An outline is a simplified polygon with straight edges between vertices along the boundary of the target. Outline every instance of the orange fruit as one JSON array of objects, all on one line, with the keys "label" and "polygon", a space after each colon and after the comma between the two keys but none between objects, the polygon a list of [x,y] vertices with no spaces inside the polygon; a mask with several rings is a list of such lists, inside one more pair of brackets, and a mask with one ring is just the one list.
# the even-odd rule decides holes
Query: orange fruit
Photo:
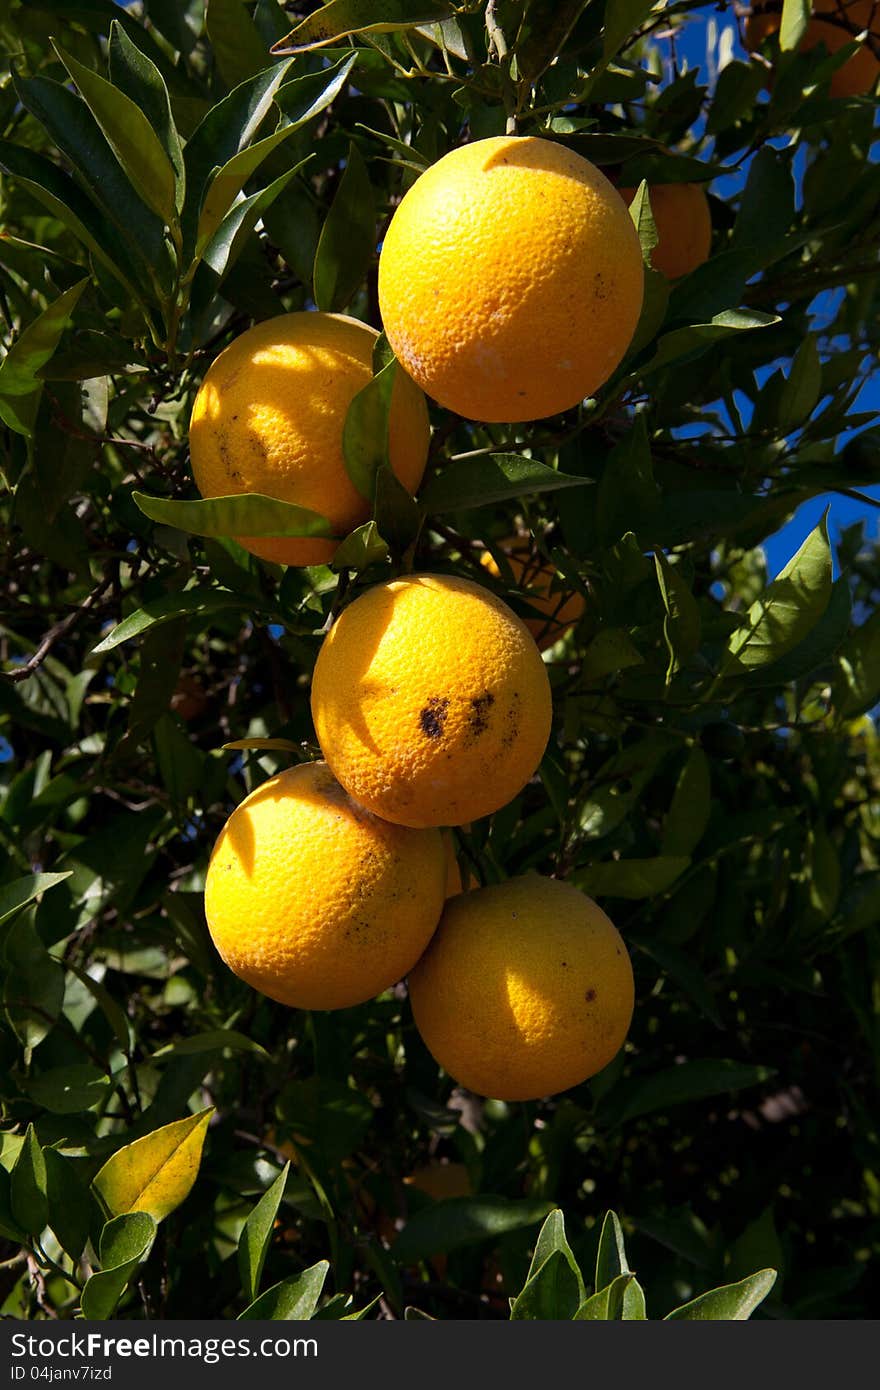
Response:
[{"label": "orange fruit", "polygon": [[492,137],[454,149],[425,171],[407,192],[391,219],[380,255],[378,285],[383,327],[399,361],[420,387],[442,405],[466,417],[487,422],[519,421],[554,415],[599,390],[623,358],[639,318],[643,293],[643,268],[638,236],[616,189],[594,165],[563,146],[539,137]]},{"label": "orange fruit", "polygon": [[448,899],[435,935],[407,979],[413,1014],[420,1035],[437,1062],[460,1084],[483,1096],[506,1100],[536,1099],[563,1091],[596,1074],[612,1060],[624,1042],[633,1011],[634,989],[630,959],[620,934],[599,906],[568,883],[531,874]]},{"label": "orange fruit", "polygon": [[343,610],[323,642],[314,671],[311,700],[313,720],[322,752],[337,778],[356,800],[384,819],[412,827],[460,825],[489,814],[513,799],[535,772],[549,739],[552,711],[549,678],[531,634],[507,606],[478,583],[449,576],[417,574],[374,586]]},{"label": "orange fruit", "polygon": [[[689,273],[708,260],[711,249],[712,225],[708,201],[704,187],[700,184],[654,184],[649,187],[650,204],[658,235],[658,243],[651,253],[651,266],[672,280]],[[620,192],[627,205],[631,204],[637,190],[633,188],[621,188]]]},{"label": "orange fruit", "polygon": [[[555,571],[526,538],[514,537],[502,543],[516,586],[526,591],[524,596],[531,608],[539,610],[545,617],[525,617],[524,621],[540,649],[545,650],[552,646],[577,623],[585,608],[584,598],[578,591],[553,589]],[[481,556],[481,563],[495,579],[502,579],[501,571],[491,553],[487,551]]]},{"label": "orange fruit", "polygon": [[[866,30],[877,46],[874,50],[868,41],[832,75],[829,86],[831,97],[847,97],[865,94],[874,90],[880,68],[880,0],[814,0],[812,11],[815,16],[808,23],[799,48],[805,52],[823,42],[830,56],[854,40],[861,31]],[[766,37],[777,32],[781,24],[781,1],[770,8],[768,4],[757,0],[746,25],[746,47],[751,51],[758,50]]]},{"label": "orange fruit", "polygon": [[446,867],[442,838],[437,830],[415,830],[388,824],[351,800],[323,762],[296,766],[271,778],[247,797],[229,817],[213,849],[206,880],[205,913],[213,942],[228,967],[255,989],[290,1007],[327,1010],[353,1006],[372,998],[402,978],[422,953],[437,923],[443,905]]},{"label": "orange fruit", "polygon": [[[354,395],[370,382],[372,351],[378,334],[366,324],[344,315],[315,312],[294,312],[263,321],[237,337],[211,364],[193,404],[189,435],[192,466],[197,487],[204,498],[256,492],[295,504],[326,517],[339,540],[370,517],[372,502],[360,495],[346,472],[342,442],[346,413]],[[427,406],[423,395],[401,371],[394,384],[389,425],[389,457],[394,473],[412,494],[418,488],[424,470],[429,442]],[[262,537],[237,537],[248,550],[267,561],[298,566],[329,562],[339,541],[318,537]]]}]

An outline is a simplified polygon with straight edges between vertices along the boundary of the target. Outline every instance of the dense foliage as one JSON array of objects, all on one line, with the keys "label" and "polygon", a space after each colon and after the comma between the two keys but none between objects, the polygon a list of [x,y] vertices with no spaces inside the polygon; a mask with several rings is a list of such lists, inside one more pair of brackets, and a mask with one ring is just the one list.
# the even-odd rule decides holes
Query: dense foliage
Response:
[{"label": "dense foliage", "polygon": [[[613,0],[465,3],[337,0],[301,23],[273,0],[142,0],[123,11],[106,0],[3,0],[0,25],[6,56],[0,98],[3,515],[0,831],[2,1313],[18,1317],[90,1315],[236,1317],[259,1291],[282,1285],[256,1315],[306,1316],[326,1289],[399,1316],[408,1304],[431,1316],[508,1317],[545,1214],[560,1206],[580,1266],[594,1262],[606,1208],[618,1211],[649,1308],[660,1311],[767,1266],[780,1272],[760,1315],[863,1318],[880,1237],[880,1152],[876,1104],[880,1035],[880,752],[871,711],[880,699],[880,549],[854,524],[831,547],[824,523],[771,584],[761,545],[804,499],[880,482],[874,416],[857,408],[880,345],[880,167],[870,161],[876,114],[872,97],[829,98],[830,71],[848,55],[796,51],[802,5],[754,57],[730,57],[736,6]],[[509,807],[457,837],[462,864],[485,882],[532,867],[565,876],[599,899],[631,944],[638,987],[626,1049],[595,1081],[541,1105],[483,1102],[454,1088],[417,1039],[403,985],[357,1010],[311,1015],[276,1006],[231,976],[209,944],[200,899],[210,846],[233,805],[272,771],[315,753],[307,686],[326,622],[358,587],[412,565],[490,580],[478,559],[519,526],[587,605],[578,629],[548,654],[558,717],[541,773]],[[374,274],[383,226],[418,172],[460,141],[510,130],[563,140],[621,184],[711,182],[713,257],[674,287],[650,271],[642,321],[627,359],[595,400],[535,426],[482,427],[434,410],[431,464],[417,507],[392,487],[377,488],[375,521],[352,535],[333,567],[289,571],[257,561],[230,539],[245,514],[197,504],[187,458],[188,410],[217,350],[254,320],[315,304],[378,322]],[[111,1155],[160,1129],[172,1188],[126,1217],[142,1188],[118,1190]],[[465,1165],[464,1194],[436,1201],[418,1174],[441,1159]],[[713,35],[700,68],[678,62],[682,30],[709,19]],[[354,423],[379,469],[377,402]],[[541,1249],[574,1273],[559,1224]],[[522,1316],[572,1316],[569,1306],[534,1301]],[[645,199],[633,206],[646,250],[654,230]],[[175,1164],[202,1157],[190,1195]],[[496,589],[528,613],[503,566]]]}]

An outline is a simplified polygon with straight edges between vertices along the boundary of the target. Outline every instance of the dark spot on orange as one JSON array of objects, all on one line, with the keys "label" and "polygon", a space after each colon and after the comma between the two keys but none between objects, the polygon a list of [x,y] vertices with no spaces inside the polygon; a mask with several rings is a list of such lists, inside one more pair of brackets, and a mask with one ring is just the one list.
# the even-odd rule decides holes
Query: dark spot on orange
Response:
[{"label": "dark spot on orange", "polygon": [[441,697],[431,697],[419,715],[419,720],[422,731],[428,738],[437,739],[442,737],[444,726],[448,711],[449,700]]},{"label": "dark spot on orange", "polygon": [[596,989],[592,987],[586,991],[584,997],[586,1002],[590,1003],[594,1001],[596,997]]},{"label": "dark spot on orange", "polygon": [[471,710],[469,725],[472,734],[476,737],[485,732],[489,725],[489,712],[496,701],[494,695],[489,691],[480,696],[472,697],[470,702]]}]

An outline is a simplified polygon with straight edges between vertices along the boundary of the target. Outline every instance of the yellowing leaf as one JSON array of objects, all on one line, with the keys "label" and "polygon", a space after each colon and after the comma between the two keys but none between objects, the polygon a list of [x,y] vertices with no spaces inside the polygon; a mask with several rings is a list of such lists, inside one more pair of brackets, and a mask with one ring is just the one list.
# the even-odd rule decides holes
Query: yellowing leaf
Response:
[{"label": "yellowing leaf", "polygon": [[120,1149],[109,1158],[94,1179],[94,1186],[112,1217],[129,1212],[146,1212],[158,1221],[165,1217],[185,1200],[193,1185],[198,1171],[206,1130],[215,1108],[210,1108],[162,1127]]}]

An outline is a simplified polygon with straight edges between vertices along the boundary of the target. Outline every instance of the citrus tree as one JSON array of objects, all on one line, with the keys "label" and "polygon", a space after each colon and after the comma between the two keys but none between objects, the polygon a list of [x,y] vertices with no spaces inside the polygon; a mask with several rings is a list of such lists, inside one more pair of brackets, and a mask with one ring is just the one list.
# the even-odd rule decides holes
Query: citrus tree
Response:
[{"label": "citrus tree", "polygon": [[[878,166],[871,161],[880,39],[872,4],[730,6],[644,0],[334,1],[301,14],[272,0],[5,1],[0,119],[4,596],[0,690],[0,1078],[0,1300],[4,1316],[601,1318],[868,1316],[869,1269],[880,1244],[878,1075],[880,554],[863,518],[830,533],[827,515],[773,577],[762,545],[810,498],[846,498],[870,517],[880,438],[870,401],[878,347]],[[600,995],[545,973],[556,931],[569,931],[559,971],[592,970]],[[499,948],[497,922],[521,909],[525,920]],[[596,1044],[572,1042],[585,1001]],[[528,1024],[550,1048],[533,1073]],[[469,724],[452,718],[461,690],[470,698]],[[523,1048],[490,1047],[504,1026]]]}]

